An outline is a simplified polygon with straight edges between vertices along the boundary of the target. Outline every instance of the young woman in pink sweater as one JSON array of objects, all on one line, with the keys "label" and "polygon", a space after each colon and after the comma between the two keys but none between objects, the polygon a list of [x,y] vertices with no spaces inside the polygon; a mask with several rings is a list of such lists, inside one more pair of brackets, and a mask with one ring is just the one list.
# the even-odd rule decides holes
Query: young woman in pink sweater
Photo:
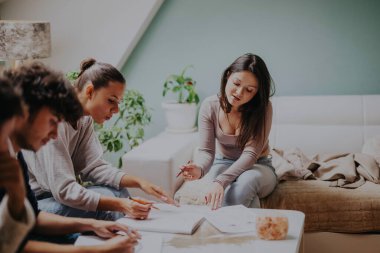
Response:
[{"label": "young woman in pink sweater", "polygon": [[181,166],[183,180],[195,180],[204,176],[212,182],[205,197],[206,202],[212,209],[216,209],[223,205],[233,205],[242,204],[248,207],[260,207],[259,199],[269,195],[274,189],[277,183],[277,179],[271,161],[268,139],[272,121],[272,106],[269,99],[273,94],[272,79],[264,61],[258,56],[253,54],[244,54],[238,58],[223,72],[219,94],[206,98],[201,105],[198,122],[199,126],[200,144],[198,155],[194,162]]}]

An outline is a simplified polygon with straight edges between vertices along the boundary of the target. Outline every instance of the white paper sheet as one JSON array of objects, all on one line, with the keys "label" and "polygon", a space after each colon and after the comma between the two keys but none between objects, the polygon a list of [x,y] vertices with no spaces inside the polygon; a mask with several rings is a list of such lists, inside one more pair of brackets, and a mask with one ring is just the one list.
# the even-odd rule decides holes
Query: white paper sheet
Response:
[{"label": "white paper sheet", "polygon": [[208,212],[205,217],[210,223],[220,231],[226,233],[245,233],[247,232],[256,231],[256,215],[248,208],[242,205],[236,205],[234,206],[229,206],[220,208],[214,211]]},{"label": "white paper sheet", "polygon": [[159,210],[153,209],[151,211],[148,218],[144,220],[140,220],[127,217],[122,218],[116,221],[118,222],[134,228],[140,231],[158,232],[165,233],[171,233],[190,234],[194,233],[196,229],[202,222],[204,217],[204,213],[194,212],[190,211],[183,208],[179,208],[165,204],[155,204],[155,206],[159,208]]},{"label": "white paper sheet", "polygon": [[124,218],[120,221],[127,225],[143,231],[178,233],[183,233],[188,234],[192,226],[199,220],[203,217],[205,218],[215,227],[221,232],[226,233],[242,233],[251,232],[256,230],[255,226],[256,215],[248,208],[242,205],[228,206],[220,208],[216,210],[211,210],[209,206],[189,205],[182,205],[178,207],[166,204],[156,204],[154,205],[161,210],[152,210],[148,220],[136,220],[128,218]]}]

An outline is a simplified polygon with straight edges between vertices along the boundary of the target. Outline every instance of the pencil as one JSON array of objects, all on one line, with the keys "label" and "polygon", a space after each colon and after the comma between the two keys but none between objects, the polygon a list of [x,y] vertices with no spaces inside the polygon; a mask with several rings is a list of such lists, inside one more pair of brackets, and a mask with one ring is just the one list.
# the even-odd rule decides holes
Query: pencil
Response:
[{"label": "pencil", "polygon": [[144,204],[142,205],[151,204],[151,207],[158,210],[160,209],[154,206],[153,207],[153,203],[145,201],[139,199],[131,198],[133,197],[128,197],[129,199],[137,203]]}]

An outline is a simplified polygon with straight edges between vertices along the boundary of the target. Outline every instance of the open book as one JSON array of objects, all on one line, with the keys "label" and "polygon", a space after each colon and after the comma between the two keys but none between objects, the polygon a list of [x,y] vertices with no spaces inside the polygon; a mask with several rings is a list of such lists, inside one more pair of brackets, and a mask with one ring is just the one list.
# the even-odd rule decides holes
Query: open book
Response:
[{"label": "open book", "polygon": [[252,211],[252,210],[242,205],[230,206],[223,207],[216,210],[212,210],[207,206],[183,205],[177,207],[166,204],[154,204],[159,210],[152,209],[150,214],[147,220],[138,220],[127,217],[118,220],[116,221],[139,230],[144,231],[170,233],[192,234],[202,222],[205,218],[215,227],[220,231],[226,233],[242,233],[251,231],[255,231],[255,222],[256,216]]},{"label": "open book", "polygon": [[159,208],[159,210],[153,209],[151,211],[148,218],[145,220],[137,220],[126,216],[126,217],[116,220],[118,222],[142,231],[157,232],[168,233],[193,234],[202,222],[204,218],[204,214],[200,212],[194,212],[190,209],[185,208],[181,207],[176,207],[165,204],[155,204],[155,206]]}]

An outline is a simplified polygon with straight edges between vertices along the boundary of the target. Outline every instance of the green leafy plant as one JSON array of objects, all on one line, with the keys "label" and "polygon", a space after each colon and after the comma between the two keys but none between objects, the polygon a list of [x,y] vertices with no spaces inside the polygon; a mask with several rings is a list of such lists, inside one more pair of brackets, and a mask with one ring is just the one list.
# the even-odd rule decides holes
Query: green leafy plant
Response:
[{"label": "green leafy plant", "polygon": [[199,102],[199,97],[195,89],[196,80],[195,82],[191,77],[185,76],[186,71],[191,65],[185,67],[179,75],[177,75],[173,74],[168,76],[164,83],[164,87],[162,95],[165,97],[168,93],[170,91],[173,93],[178,93],[178,97],[177,102],[180,103],[194,103],[198,104]]},{"label": "green leafy plant", "polygon": [[[94,124],[95,130],[98,134],[99,140],[104,149],[104,153],[111,152],[118,152],[124,148],[124,144],[123,140],[127,140],[128,147],[124,150],[125,152],[139,145],[143,140],[145,134],[144,129],[151,121],[151,109],[147,107],[142,94],[135,90],[127,90],[119,106],[119,114],[115,121],[111,124],[104,125]],[[72,82],[78,78],[78,72],[73,71],[66,74],[66,77]],[[122,163],[121,157],[120,156],[118,166],[121,167]]]},{"label": "green leafy plant", "polygon": [[69,71],[71,72],[67,72],[66,75],[67,79],[71,82],[73,83],[79,76],[79,72],[75,71]]},{"label": "green leafy plant", "polygon": [[[144,127],[150,123],[151,117],[150,109],[146,105],[142,94],[135,90],[127,90],[120,106],[120,111],[116,120],[111,126],[107,127],[104,125],[95,124],[95,128],[98,133],[99,140],[105,149],[105,152],[117,152],[123,149],[124,145],[122,140],[127,139],[129,150],[139,145],[143,140],[145,132],[144,131]],[[121,167],[121,156],[119,159],[119,167]]]}]

